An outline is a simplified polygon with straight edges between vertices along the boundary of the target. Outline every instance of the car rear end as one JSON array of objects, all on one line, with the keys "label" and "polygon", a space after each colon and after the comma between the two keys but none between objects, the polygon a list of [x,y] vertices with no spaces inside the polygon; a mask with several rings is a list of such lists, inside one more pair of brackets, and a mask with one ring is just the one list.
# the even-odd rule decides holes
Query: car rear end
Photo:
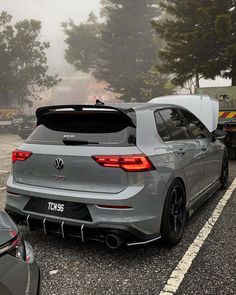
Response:
[{"label": "car rear end", "polygon": [[[131,242],[137,240],[143,241],[158,238],[161,219],[162,201],[158,200],[156,187],[159,183],[159,190],[161,194],[162,182],[148,154],[144,153],[140,143],[143,136],[143,127],[139,129],[137,124],[142,124],[142,112],[137,112],[131,108],[122,109],[113,107],[97,106],[62,106],[44,108],[37,110],[37,127],[25,142],[12,154],[13,168],[7,184],[7,198],[6,209],[16,221],[26,223],[30,229],[41,228],[46,233],[51,232],[60,233],[63,237],[70,236],[80,237],[83,241],[88,238],[102,240],[114,245],[119,244],[124,240]],[[153,116],[151,124],[155,125]]]},{"label": "car rear end", "polygon": [[30,244],[24,241],[17,227],[6,213],[7,212],[0,212],[0,281],[0,294],[6,294],[17,295],[30,294],[34,295],[39,294],[40,282],[40,275],[39,268],[37,264],[34,259],[34,253]]}]

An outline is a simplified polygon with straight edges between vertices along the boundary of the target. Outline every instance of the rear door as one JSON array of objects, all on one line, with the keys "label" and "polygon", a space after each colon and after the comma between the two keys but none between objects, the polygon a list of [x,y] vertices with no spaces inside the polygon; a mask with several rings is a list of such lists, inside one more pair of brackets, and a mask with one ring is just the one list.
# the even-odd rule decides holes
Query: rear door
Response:
[{"label": "rear door", "polygon": [[[185,121],[179,112],[177,108],[168,108],[156,112],[156,121],[164,121],[165,127],[163,130],[163,125],[159,124],[160,128],[159,129],[159,134],[166,143],[175,154],[179,160],[182,166],[183,171],[187,182],[188,192],[188,196],[190,200],[195,198],[203,188],[203,162],[202,151],[199,144],[197,140],[192,138],[186,125]],[[167,129],[168,133],[165,133]]]},{"label": "rear door", "polygon": [[84,109],[79,111],[63,109],[63,110],[49,112],[40,117],[39,123],[37,127],[20,148],[20,150],[31,152],[33,154],[25,161],[16,161],[13,166],[13,173],[15,181],[19,183],[42,187],[69,190],[89,192],[117,193],[125,189],[128,185],[128,180],[127,173],[123,170],[119,168],[106,169],[100,165],[94,160],[93,156],[106,155],[131,155],[140,153],[135,144],[136,130],[134,123],[128,116],[114,109]]}]

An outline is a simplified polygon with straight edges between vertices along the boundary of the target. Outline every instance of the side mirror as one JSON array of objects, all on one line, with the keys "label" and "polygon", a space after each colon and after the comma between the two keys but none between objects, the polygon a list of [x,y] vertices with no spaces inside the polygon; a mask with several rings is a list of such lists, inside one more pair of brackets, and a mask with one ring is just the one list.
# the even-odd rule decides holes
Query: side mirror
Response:
[{"label": "side mirror", "polygon": [[225,139],[225,138],[227,134],[225,131],[221,130],[218,130],[218,129],[212,132],[212,133],[214,140],[221,140]]}]

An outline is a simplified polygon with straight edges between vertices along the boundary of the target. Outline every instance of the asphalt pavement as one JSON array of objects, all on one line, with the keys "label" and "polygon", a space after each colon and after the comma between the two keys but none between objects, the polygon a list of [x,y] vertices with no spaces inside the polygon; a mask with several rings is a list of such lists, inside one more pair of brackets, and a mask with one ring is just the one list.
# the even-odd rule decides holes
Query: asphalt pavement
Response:
[{"label": "asphalt pavement", "polygon": [[[106,295],[110,294],[119,295],[158,295],[164,287],[172,272],[178,264],[206,222],[211,216],[214,209],[225,193],[225,191],[219,191],[193,215],[187,224],[183,239],[177,247],[167,248],[159,241],[145,246],[125,247],[115,251],[108,250],[102,243],[88,242],[84,244],[80,241],[72,238],[64,240],[60,237],[51,235],[47,236],[38,231],[29,232],[25,227],[21,227],[24,236],[33,246],[37,261],[40,266],[42,274],[41,295],[69,294],[84,295]],[[236,195],[234,192],[196,257],[175,294],[180,295],[198,294],[221,295],[236,295],[236,232],[235,228],[236,220],[235,210],[236,202]],[[9,159],[11,151],[20,144],[21,140],[16,136],[6,136],[0,136],[0,190],[0,208],[4,208],[5,196],[5,185],[7,174],[5,170],[9,170]],[[236,162],[230,162],[231,182],[236,176]]]}]

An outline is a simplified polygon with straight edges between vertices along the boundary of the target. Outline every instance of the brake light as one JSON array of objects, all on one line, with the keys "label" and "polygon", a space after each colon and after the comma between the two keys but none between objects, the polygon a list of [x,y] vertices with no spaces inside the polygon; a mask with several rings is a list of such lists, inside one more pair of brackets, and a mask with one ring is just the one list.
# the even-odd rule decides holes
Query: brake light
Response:
[{"label": "brake light", "polygon": [[21,236],[19,236],[15,230],[9,229],[8,228],[9,234],[9,235],[12,239],[6,244],[2,247],[0,247],[0,255],[7,254],[8,254],[17,258],[25,261],[26,257],[24,242],[22,241]]},{"label": "brake light", "polygon": [[116,168],[120,168],[126,171],[131,172],[141,172],[145,171],[154,170],[155,169],[148,157],[146,155],[140,154],[142,155],[116,155],[102,156],[104,155],[98,156],[92,156],[93,159],[99,164],[104,167]]},{"label": "brake light", "polygon": [[12,154],[12,163],[15,163],[17,161],[24,161],[28,159],[32,154],[32,152],[17,150],[17,149],[13,151]]}]

